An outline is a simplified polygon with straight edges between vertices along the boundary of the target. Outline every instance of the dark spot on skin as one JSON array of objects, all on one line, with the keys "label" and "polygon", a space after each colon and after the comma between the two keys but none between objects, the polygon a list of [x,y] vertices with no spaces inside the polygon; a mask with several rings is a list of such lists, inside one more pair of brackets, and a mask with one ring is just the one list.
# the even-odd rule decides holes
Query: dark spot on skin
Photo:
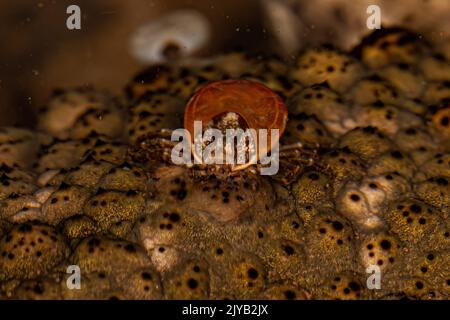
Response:
[{"label": "dark spot on skin", "polygon": [[135,249],[134,245],[130,244],[127,244],[124,248],[125,248],[125,250],[129,252],[134,252],[132,253],[136,252],[136,247]]},{"label": "dark spot on skin", "polygon": [[178,222],[180,219],[180,217],[178,213],[171,213],[169,216],[169,220],[174,223]]},{"label": "dark spot on skin", "polygon": [[388,250],[391,248],[391,244],[390,241],[386,240],[382,240],[380,243],[380,246],[383,248],[381,249]]},{"label": "dark spot on skin", "polygon": [[394,151],[391,153],[392,157],[393,157],[397,159],[402,159],[403,157],[402,153],[399,151]]},{"label": "dark spot on skin", "polygon": [[293,255],[294,253],[294,249],[290,246],[286,246],[285,245],[284,250],[287,255]]},{"label": "dark spot on skin", "polygon": [[187,195],[187,191],[184,189],[180,189],[182,190],[179,190],[177,194],[177,198],[180,200],[184,200],[185,199]]},{"label": "dark spot on skin", "polygon": [[447,179],[440,177],[442,178],[437,178],[436,181],[437,184],[441,186],[447,186],[448,184],[448,183]]},{"label": "dark spot on skin", "polygon": [[319,179],[319,175],[316,173],[310,173],[308,176],[309,179],[314,181]]},{"label": "dark spot on skin", "polygon": [[419,205],[414,204],[410,206],[410,210],[414,213],[418,214],[419,213],[423,210],[422,209]]},{"label": "dark spot on skin", "polygon": [[378,100],[372,105],[378,108],[383,108],[385,105],[382,101]]},{"label": "dark spot on skin", "polygon": [[198,281],[192,278],[191,277],[188,281],[188,283],[187,283],[189,288],[192,289],[194,289],[198,287]]},{"label": "dark spot on skin", "polygon": [[333,221],[332,225],[335,230],[338,231],[342,230],[343,228],[343,224],[341,222],[337,221]]},{"label": "dark spot on skin", "polygon": [[297,297],[296,296],[295,292],[294,292],[290,290],[286,290],[284,293],[286,299],[289,300],[293,300]]},{"label": "dark spot on skin", "polygon": [[359,284],[353,281],[352,280],[349,284],[350,289],[355,292],[361,291],[360,290],[361,288]]},{"label": "dark spot on skin", "polygon": [[152,278],[151,274],[146,272],[143,272],[142,275],[141,275],[144,280],[151,280]]},{"label": "dark spot on skin", "polygon": [[44,289],[41,284],[37,284],[33,287],[33,291],[38,294],[40,295],[44,293]]},{"label": "dark spot on skin", "polygon": [[247,273],[249,278],[252,279],[256,279],[258,276],[258,272],[257,270],[253,268],[249,268]]}]

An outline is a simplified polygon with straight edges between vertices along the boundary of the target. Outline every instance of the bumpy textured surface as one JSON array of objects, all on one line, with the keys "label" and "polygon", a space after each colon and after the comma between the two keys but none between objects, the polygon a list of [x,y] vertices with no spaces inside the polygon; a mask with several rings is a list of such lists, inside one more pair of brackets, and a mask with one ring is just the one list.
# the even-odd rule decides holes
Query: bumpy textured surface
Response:
[{"label": "bumpy textured surface", "polygon": [[[450,62],[448,54],[440,52],[441,44],[430,44],[405,29],[375,31],[350,53],[340,52],[328,47],[309,49],[299,54],[292,65],[275,57],[249,57],[240,53],[232,53],[196,66],[153,65],[132,79],[126,89],[126,97],[118,99],[90,87],[57,91],[38,115],[38,131],[8,127],[0,129],[0,298],[12,299],[396,299],[404,297],[416,299],[447,299],[450,292],[450,239],[449,234],[450,188]],[[164,163],[162,154],[145,152],[162,130],[182,128],[184,107],[194,92],[209,81],[233,78],[258,81],[278,93],[285,101],[289,111],[289,118],[281,143],[286,144],[300,143],[317,147],[317,159],[313,165],[299,166],[289,184],[246,170],[233,177],[216,176],[206,169],[201,180],[195,178],[191,169]],[[366,269],[374,265],[381,269],[381,290],[369,290]],[[81,290],[70,290],[66,283],[68,266],[80,267]],[[288,163],[281,162],[280,170],[291,169]]]}]

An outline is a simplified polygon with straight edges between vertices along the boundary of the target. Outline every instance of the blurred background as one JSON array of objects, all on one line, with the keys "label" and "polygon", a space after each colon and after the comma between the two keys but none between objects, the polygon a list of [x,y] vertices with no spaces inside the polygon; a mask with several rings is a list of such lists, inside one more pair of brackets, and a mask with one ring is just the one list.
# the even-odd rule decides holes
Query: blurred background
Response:
[{"label": "blurred background", "polygon": [[[262,51],[284,54],[287,60],[292,50],[299,50],[306,45],[328,42],[346,49],[351,48],[364,35],[370,32],[366,26],[368,4],[378,4],[382,11],[382,22],[384,26],[400,25],[413,29],[432,40],[447,38],[450,31],[450,0],[392,0],[388,1],[346,0],[318,0],[314,1],[288,0],[137,0],[130,1],[116,0],[82,0],[78,1],[54,0],[33,1],[29,0],[14,1],[0,0],[0,38],[2,45],[0,52],[0,125],[20,125],[33,126],[35,110],[43,104],[55,88],[91,85],[109,90],[116,94],[120,94],[124,85],[145,64],[134,57],[130,48],[130,40],[141,25],[157,21],[169,13],[181,9],[195,9],[205,17],[209,24],[209,40],[197,53],[201,56],[209,56],[238,46],[247,51]],[[74,4],[81,8],[81,30],[70,30],[66,28],[67,7]]]}]

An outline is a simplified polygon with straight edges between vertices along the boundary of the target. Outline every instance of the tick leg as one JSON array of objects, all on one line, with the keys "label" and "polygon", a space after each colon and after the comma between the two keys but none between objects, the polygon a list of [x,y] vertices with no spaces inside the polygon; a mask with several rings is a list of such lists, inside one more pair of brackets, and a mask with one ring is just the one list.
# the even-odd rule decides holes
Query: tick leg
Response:
[{"label": "tick leg", "polygon": [[317,158],[317,154],[316,150],[310,150],[306,149],[300,150],[296,149],[298,150],[288,150],[290,151],[280,153],[280,159],[294,163],[296,163],[308,166],[313,164],[316,158]]},{"label": "tick leg", "polygon": [[147,134],[139,138],[136,144],[129,149],[129,154],[133,160],[138,162],[145,163],[149,161],[156,161],[158,160],[166,162],[171,162],[171,149],[175,146],[177,142],[171,141],[172,130],[164,129],[157,132]]},{"label": "tick leg", "polygon": [[304,146],[305,145],[300,142],[295,143],[283,146],[280,147],[279,158],[279,172],[272,178],[285,185],[292,182],[302,173],[304,168],[312,166],[316,163],[317,155],[317,149]]},{"label": "tick leg", "polygon": [[288,150],[297,150],[310,149],[312,150],[317,149],[321,146],[317,143],[311,144],[306,145],[300,142],[296,142],[294,143],[293,143],[285,145],[281,145],[279,149],[280,151],[280,152]]},{"label": "tick leg", "polygon": [[297,142],[292,144],[286,145],[284,145],[280,146],[280,152],[288,150],[297,149],[303,149],[304,146],[303,145],[301,142]]}]

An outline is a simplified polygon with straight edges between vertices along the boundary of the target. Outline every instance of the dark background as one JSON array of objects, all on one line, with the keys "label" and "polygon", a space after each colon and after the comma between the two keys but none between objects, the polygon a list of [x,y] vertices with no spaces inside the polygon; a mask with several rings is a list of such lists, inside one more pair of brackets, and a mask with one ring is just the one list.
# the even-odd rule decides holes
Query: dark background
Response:
[{"label": "dark background", "polygon": [[[214,28],[234,30],[238,20],[244,21],[249,28],[256,30],[254,19],[250,16],[244,18],[241,12],[252,12],[256,18],[257,1],[249,0],[241,1],[239,11],[232,5],[237,1],[196,1],[96,0],[71,1],[59,0],[44,0],[40,1],[22,0],[18,1],[0,0],[0,40],[2,44],[0,51],[0,125],[31,125],[33,121],[33,111],[47,99],[54,87],[69,87],[90,84],[118,93],[131,76],[141,67],[129,53],[129,36],[139,26],[177,8],[198,8],[209,15]],[[229,36],[222,34],[220,39],[212,39],[211,47],[213,51],[218,50],[226,43],[240,43],[249,44],[258,38],[255,32],[242,35],[239,40],[233,39],[234,33],[230,32]],[[82,16],[81,30],[67,30],[66,25],[66,8],[72,4],[80,5]]]},{"label": "dark background", "polygon": [[[64,0],[22,0],[18,1],[0,0],[0,125],[33,125],[35,109],[44,103],[54,88],[92,84],[99,88],[105,88],[116,94],[120,94],[124,85],[136,71],[143,67],[129,53],[129,41],[131,33],[144,23],[154,20],[166,13],[181,8],[196,8],[207,16],[212,26],[212,39],[203,54],[208,55],[239,45],[249,50],[278,51],[270,33],[278,32],[276,26],[269,31],[266,26],[262,6],[263,0]],[[349,47],[370,31],[365,27],[366,9],[369,4],[379,4],[382,8],[383,25],[402,25],[423,33],[428,38],[445,38],[450,32],[450,0],[273,0],[289,4],[302,23],[300,43],[304,45],[325,42],[332,42]],[[82,30],[68,30],[66,26],[66,8],[72,4],[80,5],[82,15]]]}]

